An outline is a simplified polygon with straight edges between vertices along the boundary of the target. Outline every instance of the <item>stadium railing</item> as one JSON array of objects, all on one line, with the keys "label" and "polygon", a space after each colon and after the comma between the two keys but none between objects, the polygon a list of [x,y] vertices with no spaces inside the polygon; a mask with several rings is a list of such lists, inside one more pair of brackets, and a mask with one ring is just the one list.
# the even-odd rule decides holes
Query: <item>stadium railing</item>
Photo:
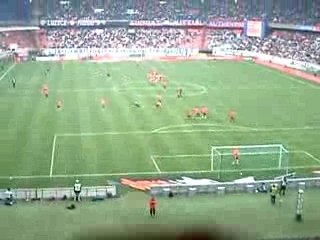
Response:
[{"label": "stadium railing", "polygon": [[[53,199],[74,198],[74,192],[73,188],[33,188],[35,189],[29,188],[31,189],[13,189],[11,190],[13,194],[14,199],[33,200],[49,199]],[[83,198],[102,198],[117,197],[118,195],[117,189],[115,185],[108,186],[86,187],[82,187],[81,196]],[[5,195],[6,189],[0,189],[0,199],[5,199]]]},{"label": "stadium railing", "polygon": [[[244,192],[255,193],[260,186],[264,183],[269,190],[271,184],[278,184],[279,186],[281,180],[265,180],[263,181],[258,181],[236,182],[215,183],[201,184],[185,184],[177,183],[158,185],[152,185],[150,188],[150,195],[168,195],[170,192],[176,195],[185,195],[192,196],[197,194],[206,193],[219,194],[239,192]],[[304,189],[313,187],[320,188],[320,178],[297,178],[295,179],[288,179],[288,183],[287,187],[290,188]]]},{"label": "stadium railing", "polygon": [[[197,184],[174,183],[158,185],[155,184],[151,186],[149,192],[153,195],[167,195],[171,192],[176,195],[186,195],[191,196],[204,193],[219,194],[243,192],[253,193],[264,183],[268,189],[273,184],[280,184],[280,180],[262,180],[260,181],[230,182],[226,182],[222,183],[218,182],[214,183]],[[26,189],[13,189],[12,191],[15,199],[31,200],[38,199],[53,199],[74,198],[74,193],[73,188],[30,188]],[[81,196],[84,198],[100,198],[117,197],[118,195],[117,187],[114,184],[109,186],[85,187],[82,188]],[[288,188],[304,189],[305,188],[320,188],[320,177],[318,178],[302,178],[288,179]],[[0,189],[0,199],[4,199],[6,189]]]}]

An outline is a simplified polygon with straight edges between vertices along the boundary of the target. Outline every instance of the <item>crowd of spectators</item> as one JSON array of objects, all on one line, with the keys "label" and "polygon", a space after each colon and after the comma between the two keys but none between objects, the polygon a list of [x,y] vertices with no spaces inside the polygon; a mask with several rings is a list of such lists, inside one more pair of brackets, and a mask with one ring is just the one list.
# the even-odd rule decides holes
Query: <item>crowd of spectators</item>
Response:
[{"label": "crowd of spectators", "polygon": [[318,54],[320,51],[320,34],[304,33],[297,32],[275,31],[267,37],[262,39],[258,38],[251,38],[247,37],[242,34],[227,30],[214,30],[208,36],[208,48],[213,49],[221,49],[226,48],[232,50],[241,50],[258,52],[290,59],[314,63],[320,64],[320,55]]},{"label": "crowd of spectators", "polygon": [[[202,39],[201,31],[194,31],[182,29],[170,28],[153,29],[143,28],[132,29],[120,28],[111,28],[101,29],[83,28],[81,29],[52,29],[47,31],[48,47],[53,48],[147,48],[151,47],[156,48],[175,48],[188,46],[192,46],[192,43],[197,43],[197,39]],[[241,31],[223,30],[212,30],[212,32],[208,32],[206,41],[207,45],[202,47],[212,49],[219,49],[226,48],[234,50],[243,50],[263,53],[291,59],[316,63],[320,64],[320,34],[279,31],[275,31],[263,39],[246,37]]]},{"label": "crowd of spectators", "polygon": [[124,28],[90,29],[60,29],[50,30],[47,32],[48,40],[48,47],[55,48],[145,48],[149,47],[162,48],[175,48],[182,47],[192,42],[197,38],[199,33],[194,31],[187,31],[183,29],[164,28],[160,29],[133,29],[129,30]]},{"label": "crowd of spectators", "polygon": [[219,19],[242,20],[245,18],[267,18],[269,21],[281,23],[310,24],[320,23],[320,0],[285,0],[281,1],[277,0],[205,0],[198,1],[190,0],[161,0],[106,0],[98,1],[86,0],[70,1],[50,0],[49,6],[43,6],[45,14],[44,19],[117,19],[152,20],[177,20],[182,19],[205,20]]}]

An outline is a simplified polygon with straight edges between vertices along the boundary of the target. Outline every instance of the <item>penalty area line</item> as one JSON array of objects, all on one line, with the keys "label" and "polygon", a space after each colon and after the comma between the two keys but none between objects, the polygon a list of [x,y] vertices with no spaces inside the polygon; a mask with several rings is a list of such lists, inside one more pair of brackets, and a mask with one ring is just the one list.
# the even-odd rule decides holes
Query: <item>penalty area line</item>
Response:
[{"label": "penalty area line", "polygon": [[154,156],[151,155],[150,158],[152,161],[158,173],[161,173],[161,171],[154,157]]},{"label": "penalty area line", "polygon": [[312,154],[306,151],[303,151],[303,153],[307,155],[309,157],[316,161],[318,163],[320,163],[320,159],[316,157]]},{"label": "penalty area line", "polygon": [[152,135],[153,134],[170,134],[193,133],[205,133],[203,132],[210,133],[246,133],[265,132],[292,131],[300,131],[315,130],[319,130],[320,126],[311,127],[307,126],[303,127],[271,128],[248,128],[220,129],[201,129],[179,130],[162,130],[158,131],[158,129],[151,130],[147,131],[122,131],[98,132],[94,132],[72,133],[57,133],[55,137],[71,137],[91,136],[114,135],[129,135],[148,134]]},{"label": "penalty area line", "polygon": [[54,163],[55,153],[56,141],[57,137],[58,136],[54,135],[52,147],[51,160],[50,165],[50,169],[49,176],[52,177],[53,175],[53,169]]}]

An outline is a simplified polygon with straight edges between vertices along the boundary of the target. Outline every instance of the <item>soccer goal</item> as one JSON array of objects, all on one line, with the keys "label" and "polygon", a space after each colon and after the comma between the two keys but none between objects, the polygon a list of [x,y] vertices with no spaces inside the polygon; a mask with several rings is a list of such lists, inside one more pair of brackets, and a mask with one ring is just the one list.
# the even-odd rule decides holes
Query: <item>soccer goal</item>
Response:
[{"label": "soccer goal", "polygon": [[[259,171],[268,171],[273,170],[278,172],[282,174],[288,174],[289,160],[289,153],[287,149],[281,144],[269,144],[265,145],[253,145],[231,146],[211,146],[211,171],[217,171],[219,179],[221,176],[221,172],[246,171],[258,172]],[[238,158],[240,164],[235,164],[235,158]],[[234,156],[236,152],[237,156]]]}]

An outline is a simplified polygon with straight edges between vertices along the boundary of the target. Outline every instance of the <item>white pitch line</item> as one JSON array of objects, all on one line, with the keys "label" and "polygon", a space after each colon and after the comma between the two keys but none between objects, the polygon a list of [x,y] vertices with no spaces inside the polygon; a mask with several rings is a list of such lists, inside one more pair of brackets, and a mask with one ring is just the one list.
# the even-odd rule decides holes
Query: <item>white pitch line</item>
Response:
[{"label": "white pitch line", "polygon": [[184,155],[151,155],[155,158],[184,158],[191,157],[198,158],[212,156],[209,154],[188,154]]},{"label": "white pitch line", "polygon": [[276,128],[252,128],[223,129],[202,129],[196,130],[198,129],[184,130],[175,130],[161,131],[155,132],[157,129],[149,131],[128,131],[120,132],[122,131],[98,132],[76,133],[59,133],[55,135],[58,137],[67,137],[88,136],[92,136],[113,135],[129,135],[148,134],[152,135],[153,134],[167,134],[190,133],[203,133],[203,132],[207,133],[211,132],[218,133],[235,133],[239,132],[240,133],[245,132],[243,133],[258,132],[267,132],[290,131],[294,131],[315,130],[319,130],[320,126],[310,127],[306,126],[308,127]]},{"label": "white pitch line", "polygon": [[157,163],[156,162],[155,158],[153,158],[155,157],[151,155],[150,157],[158,173],[161,173],[161,171]]},{"label": "white pitch line", "polygon": [[[210,154],[178,154],[176,155],[151,155],[155,158],[185,158],[190,157],[195,158],[208,157],[212,155]],[[278,152],[253,152],[251,153],[243,153],[243,155],[252,155],[271,154],[280,153]],[[309,155],[305,151],[301,150],[294,150],[288,152],[289,154],[292,153],[296,153],[307,154],[308,156],[312,157],[311,154]],[[221,155],[227,156],[232,155],[232,153],[226,153]],[[320,164],[320,159],[319,162]],[[230,148],[232,148],[231,146]]]},{"label": "white pitch line", "polygon": [[[51,175],[53,176],[47,175],[42,175],[20,176],[0,176],[0,179],[28,179],[59,178],[63,178],[86,177],[98,177],[125,176],[151,175],[158,175],[183,174],[187,174],[208,173],[212,173],[219,172],[219,170],[213,170],[215,171],[207,170],[199,170],[197,171],[162,171],[161,173],[157,172],[141,172],[119,173],[112,173],[90,174],[65,174]],[[266,171],[279,170],[279,169],[280,168],[277,167],[273,168],[265,168],[239,169],[223,170],[220,172],[225,173],[230,173],[242,171],[243,172],[254,171],[258,172],[262,171]],[[289,167],[289,169],[298,169],[319,168],[320,166],[320,165],[309,165],[305,166],[299,166]],[[283,168],[281,169],[285,169],[287,168]]]},{"label": "white pitch line", "polygon": [[55,149],[57,136],[55,135],[54,134],[52,149],[51,159],[50,166],[50,171],[49,176],[52,177],[53,175],[54,158],[55,156]]},{"label": "white pitch line", "polygon": [[[224,127],[227,125],[221,124],[203,123],[194,123],[192,124],[184,124],[170,125],[162,127],[152,130],[153,133],[162,132],[164,131],[162,130],[166,130],[174,128],[178,128],[193,127]],[[255,128],[248,127],[246,126],[234,125],[233,128],[250,130],[254,130]]]},{"label": "white pitch line", "polygon": [[152,133],[149,131],[126,131],[122,132],[121,131],[117,132],[103,132],[89,133],[91,132],[85,133],[68,133],[56,134],[56,136],[61,137],[71,137],[88,136],[95,136],[112,135],[133,135],[144,134],[148,134]]},{"label": "white pitch line", "polygon": [[0,81],[4,79],[7,74],[17,65],[15,64],[11,65],[7,70],[7,72],[6,70],[0,78]]},{"label": "white pitch line", "polygon": [[316,157],[310,153],[306,151],[303,151],[305,154],[317,162],[320,163],[320,159]]}]

